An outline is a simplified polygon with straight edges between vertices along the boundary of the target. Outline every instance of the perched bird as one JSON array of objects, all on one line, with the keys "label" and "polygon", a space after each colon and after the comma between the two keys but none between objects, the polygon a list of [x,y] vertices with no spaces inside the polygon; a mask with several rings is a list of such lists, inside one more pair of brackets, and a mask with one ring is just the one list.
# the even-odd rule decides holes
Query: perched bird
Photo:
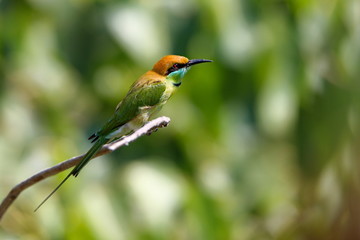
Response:
[{"label": "perched bird", "polygon": [[153,67],[152,70],[148,71],[133,83],[125,97],[117,106],[115,112],[104,126],[89,138],[94,144],[88,151],[78,165],[76,165],[60,184],[45,198],[35,210],[39,209],[62,185],[71,175],[76,177],[82,169],[102,147],[105,144],[130,133],[136,130],[145,124],[153,114],[159,111],[181,84],[183,78],[192,65],[213,61],[202,59],[194,59],[190,60],[186,57],[174,55],[168,55],[159,60]]}]

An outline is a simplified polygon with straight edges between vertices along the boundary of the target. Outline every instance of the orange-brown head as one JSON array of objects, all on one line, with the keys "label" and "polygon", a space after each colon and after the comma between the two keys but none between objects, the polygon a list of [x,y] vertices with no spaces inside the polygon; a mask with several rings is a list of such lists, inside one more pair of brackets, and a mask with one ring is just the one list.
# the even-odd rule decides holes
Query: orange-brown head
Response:
[{"label": "orange-brown head", "polygon": [[181,69],[186,69],[196,64],[206,62],[211,62],[211,60],[200,59],[196,59],[190,60],[187,58],[182,56],[174,55],[167,55],[162,58],[154,65],[152,70],[157,73],[163,76],[166,76],[173,72],[175,72]]}]

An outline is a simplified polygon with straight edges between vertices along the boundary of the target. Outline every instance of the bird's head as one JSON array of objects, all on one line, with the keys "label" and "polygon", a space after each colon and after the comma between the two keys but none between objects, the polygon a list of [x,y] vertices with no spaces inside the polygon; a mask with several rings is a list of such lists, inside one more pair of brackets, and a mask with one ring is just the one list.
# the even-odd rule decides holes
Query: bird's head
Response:
[{"label": "bird's head", "polygon": [[171,79],[175,82],[180,82],[186,73],[190,68],[192,66],[196,64],[207,62],[212,62],[211,60],[201,59],[194,59],[190,60],[187,58],[182,56],[174,55],[168,55],[159,60],[153,67],[153,71],[163,76],[166,76],[167,79]]}]

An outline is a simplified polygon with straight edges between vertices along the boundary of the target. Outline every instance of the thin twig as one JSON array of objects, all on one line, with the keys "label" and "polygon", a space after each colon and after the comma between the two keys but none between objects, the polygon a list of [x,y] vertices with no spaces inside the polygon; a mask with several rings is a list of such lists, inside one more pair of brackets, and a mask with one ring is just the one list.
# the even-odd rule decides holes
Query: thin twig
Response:
[{"label": "thin twig", "polygon": [[[8,194],[4,199],[0,205],[0,221],[7,210],[15,200],[19,196],[21,192],[33,185],[49,177],[57,174],[65,170],[74,166],[80,162],[84,155],[84,154],[64,161],[54,166],[44,170],[23,181],[12,188]],[[125,137],[118,140],[105,145],[102,148],[93,158],[112,152],[121,147],[127,145],[131,142],[144,135],[149,135],[155,131],[159,128],[166,127],[170,121],[170,118],[164,116],[155,119],[147,123],[142,127],[131,134]]]}]

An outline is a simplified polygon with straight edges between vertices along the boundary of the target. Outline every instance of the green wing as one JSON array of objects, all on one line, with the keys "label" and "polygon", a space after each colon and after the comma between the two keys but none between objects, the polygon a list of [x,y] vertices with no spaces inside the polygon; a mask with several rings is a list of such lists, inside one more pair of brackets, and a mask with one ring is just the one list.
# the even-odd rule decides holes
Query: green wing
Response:
[{"label": "green wing", "polygon": [[120,103],[116,109],[115,113],[105,125],[95,134],[97,137],[106,136],[116,129],[120,127],[128,122],[140,114],[141,107],[150,106],[154,106],[159,103],[164,92],[166,88],[165,84],[161,82],[157,82],[135,89],[131,89],[124,99]]}]

